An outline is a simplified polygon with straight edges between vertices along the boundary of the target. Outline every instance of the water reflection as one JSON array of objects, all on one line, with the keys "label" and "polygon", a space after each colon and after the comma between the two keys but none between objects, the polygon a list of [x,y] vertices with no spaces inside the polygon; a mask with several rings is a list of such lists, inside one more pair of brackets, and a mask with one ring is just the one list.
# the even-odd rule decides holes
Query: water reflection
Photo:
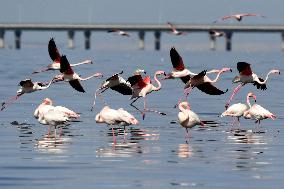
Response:
[{"label": "water reflection", "polygon": [[34,131],[32,127],[33,126],[34,126],[33,124],[23,123],[19,123],[18,121],[14,121],[10,123],[13,127],[16,127],[18,132],[19,132],[18,136],[19,136],[20,143],[20,147],[21,151],[31,151],[31,146],[33,142],[34,135]]},{"label": "water reflection", "polygon": [[179,158],[187,158],[192,157],[193,154],[191,146],[188,144],[180,144],[179,143],[178,152],[177,154]]}]

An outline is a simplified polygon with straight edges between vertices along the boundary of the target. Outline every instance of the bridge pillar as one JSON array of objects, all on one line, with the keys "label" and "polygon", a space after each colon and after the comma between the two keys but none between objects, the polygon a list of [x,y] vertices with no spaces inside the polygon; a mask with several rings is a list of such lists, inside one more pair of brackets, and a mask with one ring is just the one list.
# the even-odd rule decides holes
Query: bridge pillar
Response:
[{"label": "bridge pillar", "polygon": [[15,34],[14,32],[15,38],[15,47],[16,49],[20,49],[21,47],[21,30],[15,30]]},{"label": "bridge pillar", "polygon": [[209,34],[210,40],[210,49],[212,50],[216,50],[216,37],[213,35]]},{"label": "bridge pillar", "polygon": [[68,33],[68,48],[73,49],[75,47],[74,42],[74,36],[75,34],[74,30],[69,30]]},{"label": "bridge pillar", "polygon": [[233,33],[231,32],[226,32],[225,38],[226,44],[226,49],[227,51],[231,51],[232,46],[231,42],[232,44],[232,37]]},{"label": "bridge pillar", "polygon": [[281,47],[282,51],[284,51],[284,33],[281,33],[282,38],[282,42]]},{"label": "bridge pillar", "polygon": [[4,38],[5,30],[0,30],[0,48],[4,48],[5,44],[4,46]]},{"label": "bridge pillar", "polygon": [[90,30],[86,30],[84,33],[85,39],[85,49],[90,49],[90,41],[91,31]]},{"label": "bridge pillar", "polygon": [[160,31],[156,31],[154,32],[155,42],[155,50],[160,50],[160,44],[161,32]]},{"label": "bridge pillar", "polygon": [[141,30],[140,30],[138,34],[139,36],[139,49],[143,50],[145,47],[145,39],[144,41],[145,37],[145,31]]}]

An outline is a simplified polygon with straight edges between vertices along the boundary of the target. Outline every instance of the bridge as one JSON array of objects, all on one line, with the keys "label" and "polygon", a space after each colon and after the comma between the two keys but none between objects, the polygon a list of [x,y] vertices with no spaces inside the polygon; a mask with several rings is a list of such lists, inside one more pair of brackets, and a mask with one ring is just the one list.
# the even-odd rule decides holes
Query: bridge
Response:
[{"label": "bridge", "polygon": [[[5,48],[4,37],[6,31],[10,31],[14,32],[15,40],[15,48],[20,50],[21,46],[21,36],[22,32],[35,31],[66,31],[68,36],[68,48],[74,48],[74,36],[76,31],[84,31],[85,42],[84,40],[85,49],[89,49],[91,45],[90,42],[92,32],[102,31],[106,31],[114,29],[118,29],[130,32],[137,32],[139,40],[139,48],[144,50],[145,46],[145,32],[154,32],[154,39],[155,49],[158,50],[160,49],[161,37],[161,32],[169,32],[170,28],[165,24],[9,24],[0,24],[0,48]],[[224,35],[225,39],[225,47],[228,52],[232,49],[232,39],[233,33],[247,32],[248,33],[279,33],[282,38],[281,48],[284,50],[284,25],[241,25],[203,24],[180,24],[175,27],[180,31],[189,32],[204,32],[209,33],[210,30],[215,30],[224,32],[227,35]],[[216,36],[209,35],[210,47],[213,51],[216,47]]]}]

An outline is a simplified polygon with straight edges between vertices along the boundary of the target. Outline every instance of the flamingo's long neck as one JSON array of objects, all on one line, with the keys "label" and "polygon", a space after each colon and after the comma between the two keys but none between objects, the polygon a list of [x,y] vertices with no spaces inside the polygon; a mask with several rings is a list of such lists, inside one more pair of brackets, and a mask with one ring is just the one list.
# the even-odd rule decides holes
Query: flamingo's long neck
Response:
[{"label": "flamingo's long neck", "polygon": [[251,105],[249,100],[250,98],[249,94],[247,97],[247,103],[250,108],[251,108]]},{"label": "flamingo's long neck", "polygon": [[215,79],[211,81],[213,82],[211,83],[214,83],[218,81],[220,76],[223,72],[225,72],[222,68],[218,73]]},{"label": "flamingo's long neck", "polygon": [[159,80],[157,79],[157,75],[160,75],[156,72],[154,76],[154,79],[158,85],[156,88],[154,85],[153,90],[156,91],[157,91],[161,89],[161,84]]},{"label": "flamingo's long neck", "polygon": [[[270,74],[275,73],[277,73],[276,70],[270,70],[267,74],[265,80],[263,81],[258,81],[259,84],[265,84],[268,79]],[[278,73],[279,73],[279,72],[277,69]]]},{"label": "flamingo's long neck", "polygon": [[88,64],[92,62],[88,60],[85,60],[85,61],[74,64],[70,64],[71,67],[73,67],[84,64]]},{"label": "flamingo's long neck", "polygon": [[42,90],[49,88],[52,83],[55,79],[54,77],[48,84],[47,86],[40,87],[39,85],[39,89]]},{"label": "flamingo's long neck", "polygon": [[98,77],[103,74],[100,73],[96,73],[86,78],[80,78],[82,77],[78,76],[78,79],[82,81],[88,80],[94,77]]}]

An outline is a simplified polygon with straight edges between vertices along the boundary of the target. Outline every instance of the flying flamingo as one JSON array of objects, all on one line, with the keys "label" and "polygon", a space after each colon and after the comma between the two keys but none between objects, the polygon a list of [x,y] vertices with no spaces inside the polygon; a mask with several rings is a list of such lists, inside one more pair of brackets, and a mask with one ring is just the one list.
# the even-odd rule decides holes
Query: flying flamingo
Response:
[{"label": "flying flamingo", "polygon": [[171,28],[172,32],[171,33],[175,35],[185,35],[188,33],[184,32],[178,31],[174,25],[172,23],[168,22],[167,21],[167,25]]},{"label": "flying flamingo", "polygon": [[[220,95],[225,93],[225,92],[218,89],[214,86],[211,84],[218,81],[220,75],[224,72],[231,71],[231,69],[229,68],[223,68],[220,70],[215,69],[208,71],[204,71],[198,74],[192,72],[188,69],[185,68],[182,57],[179,54],[174,47],[170,49],[170,54],[171,60],[173,67],[173,71],[167,75],[164,79],[168,79],[179,78],[186,84],[186,88],[188,88],[191,84],[191,87],[196,87],[203,92],[210,95]],[[210,73],[217,73],[216,79],[212,80],[206,75]]]},{"label": "flying flamingo", "polygon": [[244,117],[247,118],[251,118],[256,120],[255,124],[256,123],[260,124],[260,121],[264,119],[271,118],[273,120],[277,117],[272,113],[268,111],[268,110],[257,104],[253,104],[252,107],[249,101],[249,97],[254,97],[255,101],[256,100],[256,96],[252,93],[249,93],[247,96],[247,102],[250,108],[248,110],[244,112]]},{"label": "flying flamingo", "polygon": [[108,33],[117,33],[119,35],[123,36],[130,37],[130,34],[124,31],[116,29],[111,29],[113,30],[108,30]]},{"label": "flying flamingo", "polygon": [[86,78],[81,78],[78,74],[73,71],[65,55],[63,56],[62,56],[60,60],[61,64],[60,71],[62,74],[55,76],[55,82],[61,81],[65,80],[65,81],[69,82],[70,85],[76,90],[80,92],[85,92],[85,91],[79,81],[84,81],[90,79],[94,77],[98,77],[102,76],[102,73],[96,73]]},{"label": "flying flamingo", "polygon": [[180,105],[178,105],[180,112],[178,114],[178,121],[182,127],[184,127],[186,130],[186,138],[189,138],[189,133],[188,129],[192,128],[197,125],[205,126],[203,125],[205,124],[201,121],[200,120],[197,114],[192,111],[188,102],[185,101],[178,104]]},{"label": "flying flamingo", "polygon": [[[52,70],[60,70],[60,63],[61,55],[58,50],[54,40],[55,39],[51,38],[48,44],[48,50],[50,57],[51,58],[53,62],[50,64],[45,68],[41,70],[35,71],[34,70],[33,74],[47,71]],[[92,61],[90,60],[85,60],[85,61],[74,64],[70,64],[71,68],[72,67],[84,64],[92,64]]]},{"label": "flying flamingo", "polygon": [[233,126],[237,122],[240,127],[240,120],[239,120],[249,108],[248,106],[250,106],[249,101],[248,102],[249,97],[253,97],[256,101],[256,96],[252,93],[248,93],[247,96],[247,105],[242,103],[237,103],[232,105],[220,115],[222,116],[220,117],[229,116],[237,118],[233,121]]},{"label": "flying flamingo", "polygon": [[225,32],[214,30],[209,30],[209,32],[210,36],[215,37],[221,37],[226,35]]},{"label": "flying flamingo", "polygon": [[245,62],[238,62],[237,64],[237,68],[239,72],[240,75],[235,77],[233,80],[233,84],[234,83],[242,82],[233,90],[233,93],[227,102],[225,106],[226,110],[234,96],[238,93],[242,86],[243,86],[248,83],[252,83],[258,88],[256,89],[267,90],[266,83],[270,74],[280,74],[280,71],[274,69],[269,71],[266,76],[265,80],[259,77],[254,73],[252,71],[249,63]]},{"label": "flying flamingo", "polygon": [[20,81],[19,85],[22,87],[17,91],[17,95],[10,98],[6,101],[2,103],[1,111],[5,109],[8,106],[14,102],[21,96],[26,93],[30,93],[41,90],[44,90],[50,87],[50,86],[55,79],[53,78],[47,85],[41,82],[32,82],[32,80],[30,79],[28,79]]},{"label": "flying flamingo", "polygon": [[108,106],[104,106],[102,110],[96,115],[95,119],[97,123],[105,123],[110,126],[111,126],[113,137],[114,144],[116,144],[116,138],[114,132],[113,126],[116,125],[123,126],[124,128],[124,138],[125,136],[125,127],[133,124],[134,125],[138,125],[139,123],[139,121],[132,115],[123,109],[121,108],[117,110],[113,109],[112,109]]},{"label": "flying flamingo", "polygon": [[236,14],[232,15],[224,16],[219,19],[213,22],[215,23],[219,21],[223,21],[227,19],[233,18],[237,20],[237,21],[241,21],[243,17],[248,16],[254,16],[261,17],[265,18],[266,17],[260,14],[248,13],[239,13],[241,14]]}]

